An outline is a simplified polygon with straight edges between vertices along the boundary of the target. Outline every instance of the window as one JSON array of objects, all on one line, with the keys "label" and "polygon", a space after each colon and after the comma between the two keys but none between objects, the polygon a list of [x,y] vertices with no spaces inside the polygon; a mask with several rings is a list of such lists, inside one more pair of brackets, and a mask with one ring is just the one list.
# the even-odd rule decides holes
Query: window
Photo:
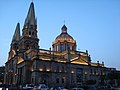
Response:
[{"label": "window", "polygon": [[46,66],[44,64],[43,69],[43,71],[46,71]]},{"label": "window", "polygon": [[72,46],[70,46],[70,50],[72,50]]},{"label": "window", "polygon": [[96,70],[94,70],[94,74],[96,75]]},{"label": "window", "polygon": [[64,78],[62,78],[62,83],[64,83]]},{"label": "window", "polygon": [[72,46],[72,50],[74,50],[74,46]]},{"label": "window", "polygon": [[26,45],[26,49],[30,49],[30,47],[28,43]]},{"label": "window", "polygon": [[67,50],[67,43],[65,43],[64,51],[65,50]]},{"label": "window", "polygon": [[31,32],[29,30],[29,35],[31,35]]},{"label": "window", "polygon": [[90,73],[92,76],[92,70],[91,68]]},{"label": "window", "polygon": [[34,36],[34,32],[32,32],[33,37]]},{"label": "window", "polygon": [[56,51],[58,51],[58,46],[56,46]]},{"label": "window", "polygon": [[59,78],[56,78],[56,83],[59,83]]},{"label": "window", "polygon": [[33,77],[31,80],[32,84],[34,80],[34,79]]},{"label": "window", "polygon": [[64,44],[59,45],[62,47],[60,47],[61,51],[64,51]]},{"label": "window", "polygon": [[64,66],[62,66],[62,72],[64,72]]},{"label": "window", "polygon": [[59,66],[57,66],[57,72],[59,72]]}]

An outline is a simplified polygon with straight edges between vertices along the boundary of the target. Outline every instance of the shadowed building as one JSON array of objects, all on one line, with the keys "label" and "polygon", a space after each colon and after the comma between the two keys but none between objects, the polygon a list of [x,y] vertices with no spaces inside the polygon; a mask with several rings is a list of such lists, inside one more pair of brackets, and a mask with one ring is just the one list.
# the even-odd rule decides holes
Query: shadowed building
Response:
[{"label": "shadowed building", "polygon": [[0,66],[0,84],[3,84],[4,80],[5,68],[5,66]]},{"label": "shadowed building", "polygon": [[14,84],[21,85],[29,83],[37,85],[41,83],[45,83],[49,86],[66,86],[68,87],[73,86],[80,85],[87,81],[88,80],[99,80],[100,76],[106,74],[107,74],[106,69],[106,68],[103,63],[100,64],[99,62],[95,63],[91,62],[91,58],[87,50],[85,51],[87,52],[77,51],[76,48],[76,42],[73,38],[73,37],[69,35],[67,29],[66,25],[63,25],[61,29],[61,34],[57,36],[55,40],[52,45],[52,49],[47,50],[39,48],[39,44],[38,46],[39,40],[37,34],[37,21],[35,17],[34,5],[32,1],[29,10],[22,29],[22,36],[20,33],[20,24],[18,23],[12,40],[9,55],[8,60],[5,64],[5,78],[4,83],[7,84]]}]

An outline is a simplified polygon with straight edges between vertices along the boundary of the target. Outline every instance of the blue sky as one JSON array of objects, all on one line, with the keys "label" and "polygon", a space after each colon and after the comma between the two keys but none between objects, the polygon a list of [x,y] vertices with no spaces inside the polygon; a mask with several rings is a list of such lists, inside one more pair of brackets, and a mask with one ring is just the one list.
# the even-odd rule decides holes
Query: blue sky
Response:
[{"label": "blue sky", "polygon": [[[77,51],[78,49],[82,51],[88,50],[93,62],[97,62],[99,60],[100,62],[104,61],[105,65],[106,66],[110,67],[114,67],[120,70],[120,18],[120,0],[33,0],[34,1],[35,9],[35,13],[37,18],[38,26],[38,36],[40,40],[39,44],[41,48],[48,49],[52,46],[52,42],[55,40],[56,36],[60,34],[61,32],[61,28],[64,23],[65,19],[65,23],[68,28],[68,33],[73,36],[73,37],[77,42]],[[8,54],[10,48],[10,44],[16,27],[17,22],[20,22],[21,32],[23,27],[23,26],[29,7],[32,0],[5,0],[1,0],[0,7],[1,5],[0,12],[0,22],[1,20],[0,27],[0,47],[1,45],[0,52],[0,66],[4,64],[7,60]]]}]

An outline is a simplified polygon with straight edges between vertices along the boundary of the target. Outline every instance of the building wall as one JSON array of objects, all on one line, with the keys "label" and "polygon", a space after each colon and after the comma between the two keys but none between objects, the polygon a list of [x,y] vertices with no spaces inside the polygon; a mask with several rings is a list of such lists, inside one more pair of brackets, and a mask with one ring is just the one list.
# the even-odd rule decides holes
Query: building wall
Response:
[{"label": "building wall", "polygon": [[[38,85],[41,83],[44,83],[51,87],[52,86],[62,86],[66,87],[82,85],[83,84],[88,80],[95,79],[95,80],[99,80],[100,76],[105,74],[109,72],[109,70],[107,71],[103,64],[95,63],[91,63],[91,59],[89,55],[87,49],[86,52],[76,51],[76,42],[67,32],[67,27],[63,24],[61,35],[60,33],[59,38],[56,38],[56,39],[52,46],[53,46],[53,51],[49,50],[43,50],[43,48],[40,52],[39,45],[39,40],[37,36],[37,23],[35,17],[34,6],[33,1],[30,6],[29,11],[24,24],[22,31],[22,37],[20,34],[19,25],[17,25],[17,27],[13,36],[13,41],[12,39],[8,60],[5,64],[5,78],[4,83],[7,84],[24,85],[29,83],[33,84]],[[33,19],[32,21],[30,20]],[[70,63],[73,62],[75,63]]]}]

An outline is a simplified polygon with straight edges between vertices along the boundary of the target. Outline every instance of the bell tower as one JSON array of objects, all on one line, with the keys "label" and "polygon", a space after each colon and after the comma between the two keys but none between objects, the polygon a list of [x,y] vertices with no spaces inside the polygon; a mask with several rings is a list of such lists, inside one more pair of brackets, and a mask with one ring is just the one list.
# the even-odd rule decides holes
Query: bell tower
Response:
[{"label": "bell tower", "polygon": [[12,39],[10,50],[8,60],[9,60],[16,55],[18,50],[19,50],[19,42],[21,37],[20,32],[20,23],[17,23],[17,25]]},{"label": "bell tower", "polygon": [[24,24],[22,31],[22,35],[20,45],[21,48],[19,49],[26,49],[24,50],[33,49],[38,49],[39,47],[38,43],[39,41],[38,37],[37,36],[37,19],[35,17],[34,3],[32,2],[30,5],[30,7],[26,18]]}]

